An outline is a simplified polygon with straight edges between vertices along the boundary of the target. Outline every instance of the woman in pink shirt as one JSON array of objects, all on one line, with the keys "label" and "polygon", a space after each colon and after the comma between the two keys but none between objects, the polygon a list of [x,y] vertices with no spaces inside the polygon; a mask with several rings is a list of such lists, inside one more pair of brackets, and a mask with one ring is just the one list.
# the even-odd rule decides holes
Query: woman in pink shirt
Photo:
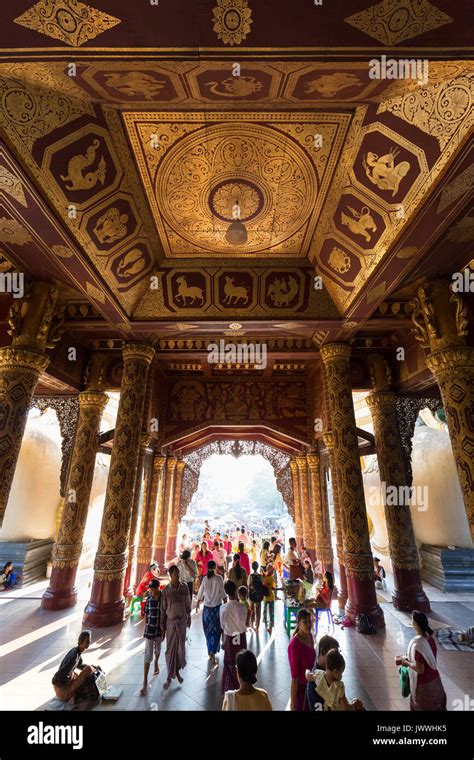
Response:
[{"label": "woman in pink shirt", "polygon": [[316,657],[313,638],[311,633],[312,623],[312,616],[311,612],[305,609],[300,609],[298,612],[296,628],[288,648],[288,654],[291,676],[291,690],[290,703],[292,711],[309,711],[308,703],[305,700],[306,689],[307,685],[306,670],[313,670]]}]

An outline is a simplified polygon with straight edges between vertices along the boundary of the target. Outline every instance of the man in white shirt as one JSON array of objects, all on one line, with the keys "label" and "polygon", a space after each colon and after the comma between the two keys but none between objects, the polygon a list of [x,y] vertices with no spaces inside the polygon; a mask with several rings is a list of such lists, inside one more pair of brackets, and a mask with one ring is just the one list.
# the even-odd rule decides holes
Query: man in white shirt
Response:
[{"label": "man in white shirt", "polygon": [[285,568],[289,571],[289,576],[291,580],[301,579],[302,575],[302,564],[299,557],[298,553],[296,549],[296,538],[289,538],[289,549],[287,554],[284,559],[284,564]]},{"label": "man in white shirt", "polygon": [[239,651],[247,648],[246,633],[248,622],[248,611],[246,605],[240,603],[236,598],[236,584],[232,581],[227,581],[224,587],[229,600],[226,604],[222,605],[220,609],[220,622],[222,630],[224,657],[224,666],[222,682],[222,691],[223,695],[226,691],[240,688],[236,671],[236,657]]}]

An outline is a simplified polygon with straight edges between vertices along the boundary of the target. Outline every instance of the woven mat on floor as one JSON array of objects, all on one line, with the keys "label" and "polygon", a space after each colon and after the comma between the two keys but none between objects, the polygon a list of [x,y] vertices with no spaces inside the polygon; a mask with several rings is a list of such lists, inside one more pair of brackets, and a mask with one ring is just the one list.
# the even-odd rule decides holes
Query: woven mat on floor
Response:
[{"label": "woven mat on floor", "polygon": [[470,646],[465,643],[461,643],[458,639],[461,631],[450,628],[439,630],[435,633],[436,639],[441,648],[448,651],[457,651],[470,652],[474,653],[474,644]]}]

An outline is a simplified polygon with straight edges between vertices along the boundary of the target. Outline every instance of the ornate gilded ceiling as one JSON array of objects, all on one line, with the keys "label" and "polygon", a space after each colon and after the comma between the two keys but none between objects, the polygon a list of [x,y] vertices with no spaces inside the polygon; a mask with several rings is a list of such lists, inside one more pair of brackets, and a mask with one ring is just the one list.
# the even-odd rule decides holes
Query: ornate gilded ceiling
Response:
[{"label": "ornate gilded ceiling", "polygon": [[[210,256],[220,257],[246,255],[263,258],[277,256],[306,257],[333,173],[342,148],[351,113],[319,113],[315,116],[304,113],[247,113],[161,114],[136,112],[123,114],[129,137],[153,213],[166,257]],[[226,235],[236,204],[248,233],[248,242],[238,247],[227,242]]]},{"label": "ornate gilded ceiling", "polygon": [[[460,215],[473,189],[466,150],[472,129],[473,66],[465,20],[466,1],[448,8],[445,1],[361,0],[328,10],[308,2],[296,12],[291,3],[250,0],[203,0],[190,12],[189,0],[138,6],[125,1],[25,0],[15,13],[7,2],[0,11],[0,245],[2,265],[20,267],[31,276],[51,277],[69,293],[69,319],[75,330],[103,331],[104,338],[161,331],[166,336],[194,329],[227,329],[229,322],[242,319],[242,334],[267,330],[312,337],[317,344],[329,337],[348,339],[404,279],[449,227],[449,245],[456,252],[469,243],[470,215]],[[424,55],[429,63],[428,80],[371,78],[368,60],[381,54],[394,57]],[[225,240],[236,203],[248,234],[247,242],[237,248]],[[323,291],[314,288],[314,276],[322,276]]]}]

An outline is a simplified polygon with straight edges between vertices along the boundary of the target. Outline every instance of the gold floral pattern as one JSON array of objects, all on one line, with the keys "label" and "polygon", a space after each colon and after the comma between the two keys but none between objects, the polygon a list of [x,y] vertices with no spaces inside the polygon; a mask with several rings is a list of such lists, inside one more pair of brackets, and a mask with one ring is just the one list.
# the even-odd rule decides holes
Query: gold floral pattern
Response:
[{"label": "gold floral pattern", "polygon": [[252,12],[248,5],[247,0],[217,0],[217,5],[213,10],[213,29],[217,34],[218,38],[222,40],[224,44],[228,44],[232,46],[240,44],[247,36],[251,30],[252,18],[251,20]]},{"label": "gold floral pattern", "polygon": [[19,25],[58,40],[72,46],[78,47],[120,23],[121,20],[76,0],[41,0],[13,21]]},{"label": "gold floral pattern", "polygon": [[0,242],[14,245],[23,246],[34,241],[30,234],[16,219],[0,218]]},{"label": "gold floral pattern", "polygon": [[0,166],[0,193],[5,192],[13,198],[23,206],[27,207],[27,202],[25,197],[23,185],[20,179],[13,174],[4,166]]}]

